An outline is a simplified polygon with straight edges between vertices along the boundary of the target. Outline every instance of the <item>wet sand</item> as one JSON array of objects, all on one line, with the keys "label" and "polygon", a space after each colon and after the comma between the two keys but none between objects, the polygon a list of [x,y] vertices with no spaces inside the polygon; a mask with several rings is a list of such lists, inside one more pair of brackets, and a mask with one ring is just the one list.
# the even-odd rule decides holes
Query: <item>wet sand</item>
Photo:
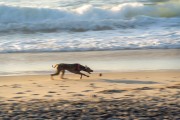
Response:
[{"label": "wet sand", "polygon": [[148,71],[126,72],[114,72],[102,73],[101,78],[98,73],[92,74],[90,78],[79,79],[79,75],[70,74],[66,74],[66,79],[61,80],[58,76],[54,80],[50,80],[50,76],[37,75],[15,76],[8,76],[0,77],[0,119],[4,120],[7,119],[12,119],[16,120],[23,119],[39,119],[37,120],[46,119],[65,119],[63,120],[81,119],[85,120],[88,119],[92,120],[97,119],[106,119],[110,120],[114,119],[121,120],[128,119],[153,120],[159,119],[176,120],[180,119],[180,71],[176,70],[169,70],[165,71]]},{"label": "wet sand", "polygon": [[51,65],[62,63],[79,63],[83,65],[87,65],[88,66],[96,72],[103,71],[107,72],[112,71],[124,72],[126,71],[149,70],[180,70],[180,50],[178,49],[164,49],[162,50],[153,49],[149,50],[130,50],[108,51],[99,51],[77,52],[64,52],[42,53],[14,53],[0,54],[0,76],[27,75],[34,75],[45,74],[43,75],[51,74],[54,70]]}]

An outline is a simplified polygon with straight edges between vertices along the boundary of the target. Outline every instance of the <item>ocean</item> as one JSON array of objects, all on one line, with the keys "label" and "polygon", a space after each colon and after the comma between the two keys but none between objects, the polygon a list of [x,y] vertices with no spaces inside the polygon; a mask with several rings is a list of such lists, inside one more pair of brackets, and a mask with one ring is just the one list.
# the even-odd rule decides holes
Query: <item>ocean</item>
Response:
[{"label": "ocean", "polygon": [[[176,49],[178,52],[180,48],[180,0],[97,0],[25,0],[0,0],[0,57],[20,53],[35,53],[47,54],[55,52],[75,52],[108,51],[136,50],[169,49]],[[4,71],[11,72],[6,68],[12,66],[7,66],[9,61],[13,61],[11,57],[8,57],[1,60],[4,65],[1,65],[1,74],[4,74]],[[21,63],[32,64],[26,62],[30,60],[21,61],[24,57],[20,55]],[[19,59],[16,59],[12,64],[16,65]],[[19,67],[14,71],[19,71],[20,67]],[[33,67],[33,71],[37,67]]]},{"label": "ocean", "polygon": [[108,0],[66,0],[0,0],[0,53],[25,52],[52,52],[56,51],[60,52],[65,51],[85,51],[108,50],[140,49],[163,49],[180,48],[180,0]]}]

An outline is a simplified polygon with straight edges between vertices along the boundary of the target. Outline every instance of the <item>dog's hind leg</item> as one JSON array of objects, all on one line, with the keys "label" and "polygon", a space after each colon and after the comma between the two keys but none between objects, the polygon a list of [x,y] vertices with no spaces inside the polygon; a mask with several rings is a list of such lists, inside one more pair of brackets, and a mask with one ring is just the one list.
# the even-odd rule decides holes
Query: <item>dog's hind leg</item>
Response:
[{"label": "dog's hind leg", "polygon": [[64,79],[65,70],[62,70],[61,79]]}]

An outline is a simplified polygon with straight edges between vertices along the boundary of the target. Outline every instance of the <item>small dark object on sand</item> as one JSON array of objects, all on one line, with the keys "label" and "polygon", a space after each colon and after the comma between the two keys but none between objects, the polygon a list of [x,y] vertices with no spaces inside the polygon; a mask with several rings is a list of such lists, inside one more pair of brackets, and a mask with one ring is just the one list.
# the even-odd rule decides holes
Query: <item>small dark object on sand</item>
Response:
[{"label": "small dark object on sand", "polygon": [[102,73],[99,73],[100,78],[102,75]]}]

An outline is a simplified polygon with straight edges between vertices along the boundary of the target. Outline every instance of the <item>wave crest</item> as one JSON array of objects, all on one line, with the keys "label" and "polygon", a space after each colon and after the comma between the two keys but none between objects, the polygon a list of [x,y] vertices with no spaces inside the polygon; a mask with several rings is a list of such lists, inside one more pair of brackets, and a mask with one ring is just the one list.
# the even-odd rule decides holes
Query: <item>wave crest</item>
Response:
[{"label": "wave crest", "polygon": [[168,2],[148,4],[138,3],[125,3],[118,5],[114,7],[102,8],[98,8],[91,5],[85,5],[75,9],[62,9],[40,8],[22,7],[14,6],[10,6],[0,5],[0,32],[17,31],[35,31],[33,32],[40,31],[62,31],[66,30],[75,31],[100,30],[104,30],[124,28],[131,28],[139,26],[142,26],[142,24],[137,24],[144,22],[144,26],[154,19],[154,22],[162,22],[157,20],[161,18],[169,18],[180,17],[180,3],[174,1],[172,2]]}]

